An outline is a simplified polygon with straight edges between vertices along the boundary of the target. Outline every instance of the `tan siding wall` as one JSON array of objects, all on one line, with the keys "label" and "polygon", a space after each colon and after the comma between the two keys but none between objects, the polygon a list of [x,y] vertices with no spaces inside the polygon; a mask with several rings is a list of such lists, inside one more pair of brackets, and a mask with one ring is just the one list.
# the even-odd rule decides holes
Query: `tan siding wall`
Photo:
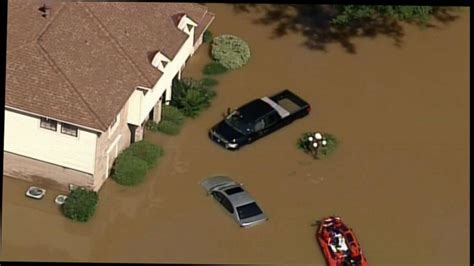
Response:
[{"label": "tan siding wall", "polygon": [[103,133],[98,139],[96,149],[96,158],[94,180],[94,190],[99,190],[103,183],[108,177],[106,177],[107,167],[107,152],[111,147],[112,149],[109,155],[113,156],[109,158],[109,163],[108,170],[110,170],[113,164],[113,157],[115,154],[115,149],[111,146],[116,144],[114,142],[119,135],[120,138],[117,144],[117,156],[124,149],[130,145],[131,135],[130,131],[127,124],[128,102],[122,109],[120,113],[120,123],[113,133],[109,137],[109,132]]},{"label": "tan siding wall", "polygon": [[25,180],[32,182],[32,185],[36,185],[54,188],[64,191],[68,191],[68,185],[73,184],[81,186],[85,186],[91,188],[93,187],[93,180],[92,175],[82,172],[56,165],[30,158],[4,151],[4,167],[3,171],[4,175]]}]

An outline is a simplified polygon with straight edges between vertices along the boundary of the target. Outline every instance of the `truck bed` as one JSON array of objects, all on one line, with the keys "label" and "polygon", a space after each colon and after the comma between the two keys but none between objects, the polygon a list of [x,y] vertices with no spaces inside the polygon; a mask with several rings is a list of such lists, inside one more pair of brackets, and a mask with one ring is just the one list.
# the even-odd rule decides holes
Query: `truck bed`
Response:
[{"label": "truck bed", "polygon": [[286,110],[291,114],[295,113],[305,108],[309,107],[309,104],[298,96],[292,92],[288,90],[285,90],[269,98],[271,99],[280,106]]}]

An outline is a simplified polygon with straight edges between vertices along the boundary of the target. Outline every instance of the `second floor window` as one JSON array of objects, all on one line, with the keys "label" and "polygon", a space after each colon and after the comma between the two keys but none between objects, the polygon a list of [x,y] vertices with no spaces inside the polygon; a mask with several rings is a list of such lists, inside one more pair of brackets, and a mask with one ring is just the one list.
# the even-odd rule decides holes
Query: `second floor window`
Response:
[{"label": "second floor window", "polygon": [[53,131],[57,131],[57,121],[45,118],[41,118],[40,121],[40,127],[43,128],[48,129]]},{"label": "second floor window", "polygon": [[61,127],[61,133],[77,137],[78,132],[78,128],[74,126],[67,124],[62,124]]}]

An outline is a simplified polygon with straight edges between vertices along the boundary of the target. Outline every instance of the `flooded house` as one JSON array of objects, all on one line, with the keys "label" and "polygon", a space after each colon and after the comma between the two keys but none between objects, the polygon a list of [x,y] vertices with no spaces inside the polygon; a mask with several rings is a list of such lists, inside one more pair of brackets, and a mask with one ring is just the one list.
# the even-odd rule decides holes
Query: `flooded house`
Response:
[{"label": "flooded house", "polygon": [[4,142],[4,175],[23,179],[64,189],[70,184],[88,187],[98,191],[110,174],[114,160],[120,152],[132,143],[143,139],[144,124],[147,120],[160,121],[162,104],[169,104],[172,93],[171,85],[174,78],[180,78],[187,61],[201,44],[203,34],[215,17],[204,5],[188,3],[113,3],[38,1],[10,1],[8,7],[7,47]]}]

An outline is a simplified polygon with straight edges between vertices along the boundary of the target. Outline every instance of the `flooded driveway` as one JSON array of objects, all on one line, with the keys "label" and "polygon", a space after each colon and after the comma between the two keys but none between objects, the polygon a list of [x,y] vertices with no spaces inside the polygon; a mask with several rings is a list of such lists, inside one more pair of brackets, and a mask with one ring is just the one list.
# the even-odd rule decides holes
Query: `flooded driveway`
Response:
[{"label": "flooded driveway", "polygon": [[[92,220],[85,224],[74,223],[63,217],[53,202],[55,194],[51,189],[42,201],[27,199],[23,194],[29,184],[8,178],[4,179],[2,260],[209,263],[261,263],[282,264],[303,263],[324,265],[323,256],[314,238],[315,228],[310,225],[317,219],[334,214],[340,215],[355,230],[370,265],[464,265],[468,263],[469,209],[469,152],[469,11],[464,11],[460,17],[447,25],[421,30],[407,25],[401,47],[394,46],[392,39],[385,37],[354,39],[356,53],[349,53],[337,43],[326,45],[327,52],[311,49],[305,44],[307,36],[295,33],[272,38],[273,26],[252,22],[263,15],[257,12],[235,12],[231,5],[212,4],[208,7],[217,15],[211,29],[215,35],[230,33],[241,37],[249,43],[253,54],[250,63],[243,68],[219,76],[218,94],[211,108],[195,119],[187,121],[180,135],[172,137],[147,132],[146,138],[165,147],[166,155],[150,173],[146,182],[134,188],[124,188],[109,180],[101,190],[98,210]],[[305,118],[236,152],[227,151],[207,140],[207,129],[219,120],[227,107],[236,107],[251,99],[274,93],[287,87],[312,104],[312,113]],[[207,197],[198,183],[205,177],[214,174],[226,174],[243,183],[271,219],[266,223],[249,229],[240,229],[211,198]],[[301,133],[312,130],[328,131],[338,137],[341,143],[339,149],[327,160],[315,161],[295,148],[295,142]],[[208,61],[208,47],[203,46],[189,62],[184,76],[199,78],[201,69]]]}]

